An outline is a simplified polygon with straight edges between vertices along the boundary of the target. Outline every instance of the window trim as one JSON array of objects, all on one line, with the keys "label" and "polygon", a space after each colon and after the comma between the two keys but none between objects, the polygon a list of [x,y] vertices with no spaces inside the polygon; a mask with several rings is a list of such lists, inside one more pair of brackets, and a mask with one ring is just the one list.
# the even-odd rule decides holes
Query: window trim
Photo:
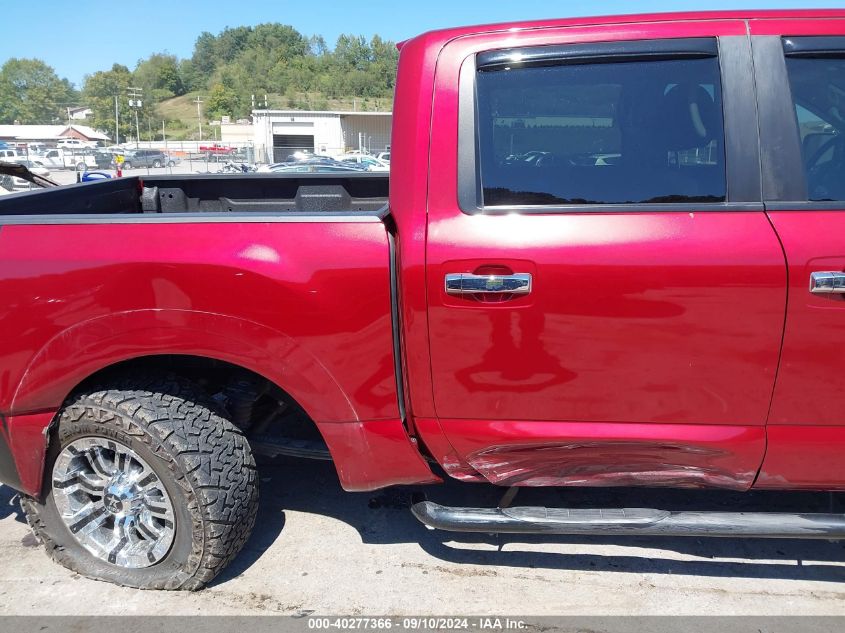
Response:
[{"label": "window trim", "polygon": [[[747,80],[752,73],[750,40],[746,35],[704,38],[656,39],[569,45],[527,47],[507,50],[529,55],[532,49],[569,50],[579,64],[613,62],[621,59],[654,60],[702,58],[716,56],[719,62],[725,142],[726,202],[529,205],[483,206],[481,202],[482,191],[478,166],[479,140],[476,132],[477,104],[475,92],[479,58],[498,62],[497,51],[482,52],[465,58],[460,68],[458,92],[458,160],[457,189],[459,209],[467,214],[497,215],[510,213],[541,214],[597,212],[608,213],[655,212],[762,211],[759,141],[757,134],[757,115],[753,83]],[[538,57],[546,65],[553,59],[553,54]],[[659,52],[652,56],[643,55],[650,47]],[[703,39],[711,43],[712,49],[703,44]]]},{"label": "window trim", "polygon": [[502,69],[509,65],[518,64],[520,68],[553,65],[609,63],[624,61],[652,61],[672,59],[695,59],[719,56],[715,38],[697,38],[653,40],[631,40],[601,43],[535,46],[493,50],[478,53],[476,57],[476,71],[495,70]]},{"label": "window trim", "polygon": [[840,58],[845,57],[845,36],[785,36],[781,38],[784,56],[799,58]]}]

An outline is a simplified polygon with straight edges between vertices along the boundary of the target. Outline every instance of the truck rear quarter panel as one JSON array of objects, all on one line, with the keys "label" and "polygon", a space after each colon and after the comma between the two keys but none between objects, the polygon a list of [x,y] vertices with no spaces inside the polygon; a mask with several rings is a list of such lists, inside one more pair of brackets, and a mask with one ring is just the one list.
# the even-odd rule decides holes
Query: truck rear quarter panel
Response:
[{"label": "truck rear quarter panel", "polygon": [[4,297],[3,326],[0,330],[0,411],[7,416],[10,444],[20,471],[26,470],[24,489],[38,484],[29,462],[41,463],[31,454],[52,415],[75,386],[96,371],[128,359],[157,354],[195,355],[231,362],[260,374],[287,391],[317,424],[330,446],[341,474],[360,479],[343,481],[350,489],[369,486],[360,476],[376,482],[384,475],[373,468],[343,466],[343,461],[373,442],[361,425],[384,421],[375,434],[386,446],[412,448],[399,421],[393,357],[388,242],[384,225],[374,216],[334,222],[206,222],[164,223],[148,221],[83,224],[10,224],[0,228],[0,293]]},{"label": "truck rear quarter panel", "polygon": [[227,223],[6,225],[0,232],[0,290],[5,299],[4,326],[0,334],[0,410],[19,413],[57,407],[71,388],[95,369],[144,354],[173,353],[200,353],[227,360],[238,359],[269,379],[295,376],[292,395],[318,420],[336,422],[393,417],[397,412],[392,361],[388,253],[385,230],[381,223],[303,223],[231,224]]}]

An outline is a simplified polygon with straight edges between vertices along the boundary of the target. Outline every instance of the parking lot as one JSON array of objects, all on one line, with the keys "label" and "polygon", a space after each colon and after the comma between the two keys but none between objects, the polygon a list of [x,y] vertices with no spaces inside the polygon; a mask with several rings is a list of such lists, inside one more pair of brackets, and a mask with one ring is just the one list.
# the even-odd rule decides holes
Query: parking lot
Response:
[{"label": "parking lot", "polygon": [[[592,537],[534,537],[452,534],[424,529],[407,510],[412,490],[400,489],[355,494],[342,491],[330,463],[281,458],[261,466],[261,504],[257,528],[243,552],[209,588],[194,594],[139,591],[84,579],[51,562],[31,536],[10,488],[0,487],[0,614],[26,614],[48,610],[52,614],[314,614],[373,615],[381,614],[582,615],[674,614],[845,615],[845,545],[823,541]],[[773,493],[748,497],[692,491],[554,490],[521,490],[514,504],[529,505],[705,507],[728,509],[747,499],[759,508],[828,510],[828,495]],[[496,505],[503,490],[487,486],[454,483],[425,489],[430,498],[442,503]]]},{"label": "parking lot", "polygon": [[[215,173],[222,167],[222,163],[199,161],[187,161],[187,160],[172,167],[152,168],[146,167],[122,171],[124,176],[147,175],[177,174],[204,173],[208,172]],[[72,184],[77,182],[77,173],[72,170],[56,170],[51,172],[49,177],[53,180],[61,184]],[[115,175],[115,170],[97,170],[114,175]]]}]

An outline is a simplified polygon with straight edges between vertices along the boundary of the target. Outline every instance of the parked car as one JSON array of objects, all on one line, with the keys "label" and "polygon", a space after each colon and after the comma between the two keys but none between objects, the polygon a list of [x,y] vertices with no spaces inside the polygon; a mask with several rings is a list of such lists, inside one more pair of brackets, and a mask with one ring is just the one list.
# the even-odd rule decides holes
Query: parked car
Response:
[{"label": "parked car", "polygon": [[236,151],[235,147],[225,145],[217,143],[215,143],[208,145],[199,145],[199,151],[214,154],[228,154],[232,153]]},{"label": "parked car", "polygon": [[378,154],[376,158],[381,161],[389,164],[390,162],[390,158],[391,152],[389,151],[385,151],[387,152],[382,152]]},{"label": "parked car", "polygon": [[114,155],[110,152],[101,149],[93,151],[92,156],[93,154],[97,169],[111,169],[115,168]]},{"label": "parked car", "polygon": [[[41,162],[36,160],[22,159],[16,158],[13,160],[0,158],[0,162],[11,162],[22,165],[28,168],[31,173],[41,176],[49,176],[51,171]],[[11,186],[16,189],[32,188],[31,183],[21,178],[11,177]]]},{"label": "parked car", "polygon": [[21,160],[14,160],[15,163],[24,165],[34,174],[41,176],[50,176],[50,170],[41,161],[32,159],[23,159]]},{"label": "parked car", "polygon": [[90,149],[67,149],[58,148],[47,150],[43,155],[39,155],[38,160],[50,169],[54,170],[61,169],[74,169],[78,171],[84,171],[90,168],[96,168],[97,164],[94,156]]},{"label": "parked car", "polygon": [[96,144],[89,142],[73,138],[62,138],[56,142],[56,147],[63,149],[82,149],[92,147]]},{"label": "parked car", "polygon": [[341,172],[354,173],[359,173],[366,170],[356,165],[346,164],[311,163],[309,162],[299,162],[295,163],[285,163],[272,165],[267,171],[274,173],[337,173]]},{"label": "parked car", "polygon": [[136,149],[124,152],[124,158],[123,169],[127,170],[135,168],[146,167],[159,168],[165,166],[171,166],[175,165],[175,161],[162,151],[153,149]]},{"label": "parked car", "polygon": [[19,158],[20,159],[24,158],[24,155],[16,149],[12,149],[7,147],[8,148],[0,148],[0,160],[8,162],[19,162]]},{"label": "parked car", "polygon": [[[306,159],[269,164],[260,166],[256,171],[261,172],[298,171],[291,169],[295,167],[324,166],[333,169],[327,169],[324,171],[366,171],[366,168],[359,164],[352,162],[343,162],[324,156],[312,156]],[[299,169],[298,172],[305,172],[310,170],[303,169]]]},{"label": "parked car", "polygon": [[393,173],[287,173],[184,176],[146,175],[2,196],[0,205],[0,288],[4,309],[0,340],[0,479],[20,492],[28,522],[54,559],[81,574],[134,587],[195,590],[208,582],[240,551],[255,523],[259,472],[254,453],[333,460],[342,487],[354,491],[439,483],[443,477],[502,486],[503,502],[452,507],[415,497],[411,510],[422,523],[440,530],[519,533],[844,539],[842,512],[705,512],[690,495],[686,508],[546,508],[511,504],[518,486],[709,488],[725,490],[845,490],[845,422],[831,397],[845,388],[845,118],[845,9],[580,18],[435,31],[403,43],[399,56],[392,138],[398,157]]},{"label": "parked car", "polygon": [[345,163],[354,163],[370,171],[385,172],[390,170],[390,164],[372,156],[361,154],[353,154],[342,156],[339,160]]}]

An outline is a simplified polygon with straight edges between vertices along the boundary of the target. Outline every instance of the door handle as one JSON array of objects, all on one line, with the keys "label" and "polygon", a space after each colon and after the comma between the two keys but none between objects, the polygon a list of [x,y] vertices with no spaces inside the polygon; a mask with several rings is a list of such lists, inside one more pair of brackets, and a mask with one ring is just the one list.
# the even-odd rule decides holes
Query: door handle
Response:
[{"label": "door handle", "polygon": [[505,275],[480,275],[468,273],[451,273],[445,275],[445,289],[447,294],[452,295],[500,294],[521,295],[530,294],[532,287],[532,273],[517,273]]},{"label": "door handle", "polygon": [[845,294],[845,272],[833,271],[820,271],[811,273],[809,289],[810,293],[817,294]]}]

